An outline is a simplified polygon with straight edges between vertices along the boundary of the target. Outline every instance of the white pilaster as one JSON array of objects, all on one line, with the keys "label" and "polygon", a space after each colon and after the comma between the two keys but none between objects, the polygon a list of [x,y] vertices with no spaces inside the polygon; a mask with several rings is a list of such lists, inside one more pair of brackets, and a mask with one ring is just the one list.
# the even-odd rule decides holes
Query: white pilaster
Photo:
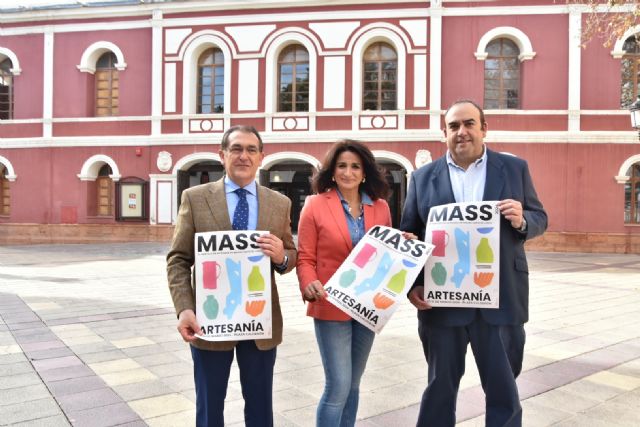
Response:
[{"label": "white pilaster", "polygon": [[429,104],[430,116],[429,127],[431,132],[439,132],[441,127],[440,124],[441,96],[441,89],[442,43],[442,8],[439,2],[432,2],[431,15],[429,55],[430,67],[429,73],[430,77],[429,84]]},{"label": "white pilaster", "polygon": [[54,48],[54,34],[52,28],[45,28],[44,36],[43,87],[43,137],[48,138],[52,137],[53,100],[53,78],[54,72],[53,68]]},{"label": "white pilaster", "polygon": [[568,81],[568,109],[569,113],[568,122],[568,131],[572,132],[576,132],[580,131],[581,87],[581,48],[582,14],[579,8],[570,8],[569,19],[569,46]]},{"label": "white pilaster", "polygon": [[163,60],[162,55],[163,49],[162,16],[162,11],[157,9],[153,11],[152,20],[152,77],[151,75],[152,92],[151,103],[152,121],[151,132],[154,137],[161,134],[162,98],[162,92]]}]

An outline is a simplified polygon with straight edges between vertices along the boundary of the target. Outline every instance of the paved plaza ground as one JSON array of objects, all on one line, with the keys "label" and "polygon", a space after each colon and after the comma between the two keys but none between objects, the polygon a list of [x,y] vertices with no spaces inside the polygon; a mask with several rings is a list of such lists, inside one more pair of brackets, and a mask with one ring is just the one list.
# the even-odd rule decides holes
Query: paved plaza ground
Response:
[{"label": "paved plaza ground", "polygon": [[[41,426],[194,426],[194,393],[190,353],[175,329],[176,321],[166,283],[165,264],[166,244],[136,243],[124,244],[13,246],[0,248],[0,425]],[[529,253],[531,321],[526,325],[527,341],[523,372],[519,379],[525,426],[640,426],[640,255]],[[419,401],[426,382],[427,370],[417,332],[416,312],[406,300],[375,342],[363,380],[357,426],[362,427],[415,426]],[[274,387],[275,426],[313,426],[316,406],[323,389],[323,373],[312,326],[299,295],[295,272],[278,280],[285,325],[284,342],[278,349]],[[458,403],[459,426],[483,426],[484,399],[470,351]],[[233,367],[225,414],[229,426],[243,426],[243,404],[237,372]]]}]

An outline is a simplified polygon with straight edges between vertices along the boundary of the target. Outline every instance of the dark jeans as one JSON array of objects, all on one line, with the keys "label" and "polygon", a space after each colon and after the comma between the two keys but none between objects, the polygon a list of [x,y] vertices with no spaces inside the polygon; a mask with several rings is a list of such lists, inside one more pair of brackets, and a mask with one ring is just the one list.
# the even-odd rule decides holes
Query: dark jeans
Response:
[{"label": "dark jeans", "polygon": [[[246,427],[271,427],[273,423],[272,397],[273,372],[276,356],[276,349],[262,351],[257,348],[254,341],[239,341],[235,349],[239,368],[242,392],[245,402],[244,415]],[[194,377],[196,393],[196,427],[224,427],[224,405],[231,365],[234,357],[234,350],[226,351],[214,351],[200,350],[191,346],[192,357],[194,364]]]}]

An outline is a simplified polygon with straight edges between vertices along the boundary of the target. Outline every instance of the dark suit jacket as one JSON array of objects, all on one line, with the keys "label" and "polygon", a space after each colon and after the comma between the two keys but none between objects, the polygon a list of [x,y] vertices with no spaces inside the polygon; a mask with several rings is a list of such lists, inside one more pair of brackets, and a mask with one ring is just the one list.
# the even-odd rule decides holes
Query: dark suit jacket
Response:
[{"label": "dark suit jacket", "polygon": [[[228,211],[223,179],[187,189],[182,194],[181,204],[170,250],[167,256],[167,272],[170,291],[177,314],[186,309],[195,310],[195,291],[193,287],[195,279],[192,273],[192,267],[194,263],[194,233],[203,232],[231,230],[232,226]],[[296,251],[291,232],[290,219],[291,202],[286,196],[257,184],[258,206],[258,215],[257,230],[266,230],[283,240],[285,252],[289,259],[286,273],[296,265]],[[274,274],[273,266],[271,272],[272,311],[272,339],[255,340],[257,347],[262,350],[268,350],[278,345],[282,340],[282,317]],[[211,342],[198,339],[193,345],[199,349],[210,350],[229,350],[234,348],[238,341]]]},{"label": "dark suit jacket", "polygon": [[[527,222],[527,231],[522,233],[512,227],[509,221],[501,217],[500,232],[500,309],[480,309],[481,314],[488,323],[499,325],[513,325],[525,323],[528,319],[528,267],[524,249],[524,242],[543,233],[547,226],[547,216],[534,188],[526,161],[516,157],[487,150],[487,172],[483,200],[492,201],[511,199],[521,201],[523,208],[523,215]],[[400,229],[418,234],[420,240],[424,240],[425,226],[431,207],[455,202],[445,155],[437,160],[424,166],[413,173],[408,190],[402,217]],[[476,308],[453,308],[437,307],[429,310],[420,310],[418,314],[420,321],[446,326],[460,326],[470,323],[476,315]],[[423,272],[417,279],[413,287],[424,284]]]}]

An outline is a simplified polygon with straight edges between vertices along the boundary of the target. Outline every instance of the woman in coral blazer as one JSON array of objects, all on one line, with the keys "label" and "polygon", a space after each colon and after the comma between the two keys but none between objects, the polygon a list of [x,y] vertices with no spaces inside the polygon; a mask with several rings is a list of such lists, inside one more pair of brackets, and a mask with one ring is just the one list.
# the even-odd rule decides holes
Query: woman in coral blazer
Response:
[{"label": "woman in coral blazer", "polygon": [[359,395],[359,385],[374,339],[374,333],[327,301],[323,286],[332,276],[366,232],[375,225],[391,226],[390,210],[385,199],[389,192],[389,187],[370,150],[362,143],[350,140],[336,142],[329,151],[320,170],[313,180],[313,188],[316,195],[307,197],[299,220],[297,273],[303,299],[308,302],[307,315],[314,317],[314,325],[325,374],[325,388],[317,409],[316,422],[317,427],[351,426],[355,424]]}]

